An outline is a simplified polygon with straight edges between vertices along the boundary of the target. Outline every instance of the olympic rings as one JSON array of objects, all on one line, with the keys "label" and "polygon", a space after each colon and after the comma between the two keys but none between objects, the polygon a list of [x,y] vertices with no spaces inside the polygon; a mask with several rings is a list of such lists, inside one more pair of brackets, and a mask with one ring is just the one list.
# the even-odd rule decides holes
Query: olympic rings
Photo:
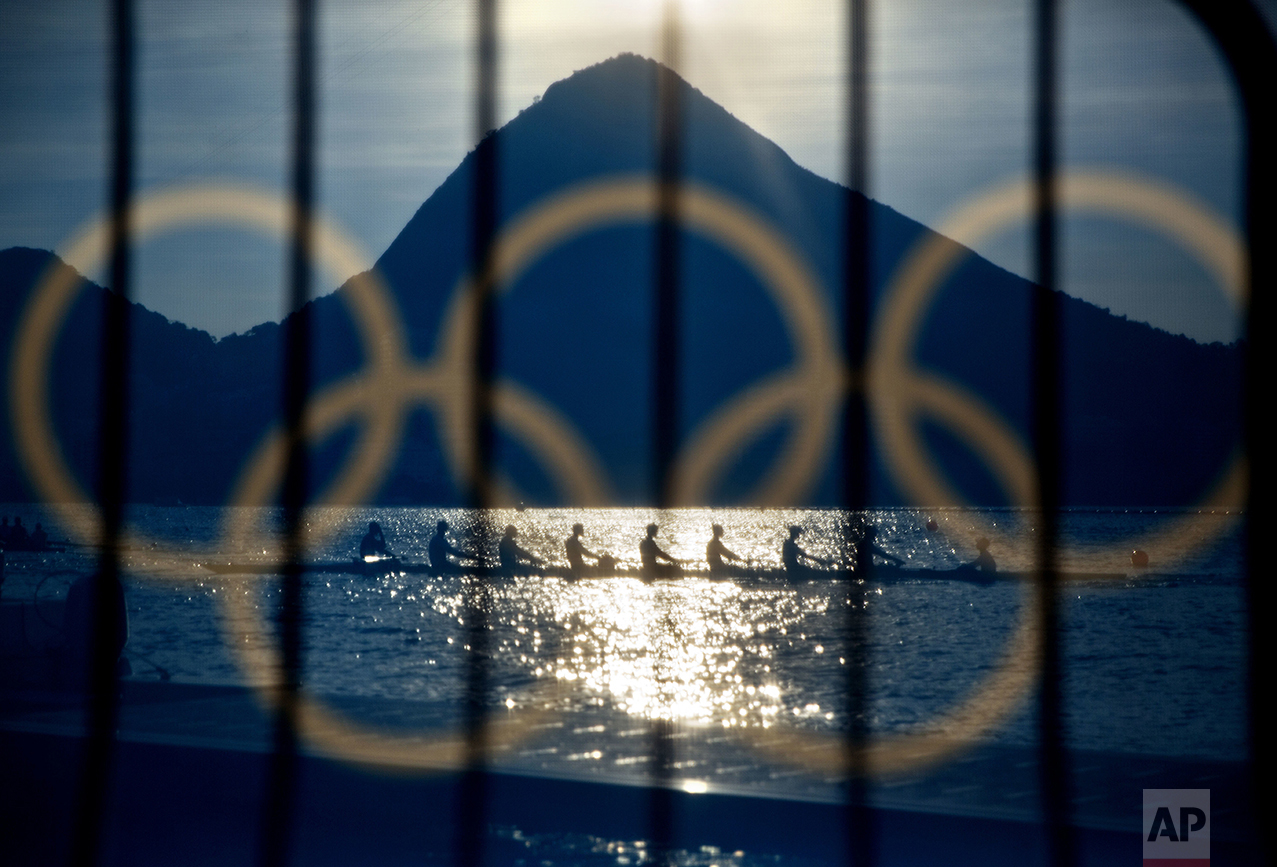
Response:
[{"label": "olympic rings", "polygon": [[[369,362],[368,368],[321,392],[303,420],[306,440],[321,439],[354,414],[366,421],[352,460],[318,499],[325,505],[355,504],[375,488],[401,435],[407,409],[418,402],[435,410],[448,463],[459,483],[474,479],[474,459],[463,391],[473,353],[473,306],[486,291],[506,291],[543,250],[584,230],[655,214],[657,190],[649,180],[621,178],[565,191],[516,220],[498,241],[494,265],[482,282],[466,276],[454,290],[432,361],[414,366],[388,295],[372,273],[358,275],[347,295]],[[681,188],[682,219],[726,246],[756,271],[782,312],[797,354],[793,366],[751,387],[704,423],[679,456],[673,481],[678,503],[702,500],[729,459],[747,437],[785,412],[796,415],[798,431],[751,499],[760,504],[786,502],[806,492],[831,449],[837,404],[849,386],[816,282],[782,238],[738,205],[702,187]],[[1022,445],[977,398],[934,376],[914,372],[909,362],[921,312],[963,249],[943,236],[968,241],[1027,211],[1027,184],[1009,184],[962,210],[916,248],[893,278],[873,332],[867,390],[879,438],[903,488],[919,502],[957,502],[912,431],[922,413],[944,421],[983,456],[1014,503],[1035,506],[1031,461]],[[71,271],[57,268],[42,282],[19,327],[10,385],[16,441],[44,498],[59,506],[86,500],[57,452],[48,413],[46,371],[57,326],[67,312],[76,284]],[[1031,583],[1021,622],[993,672],[966,701],[938,720],[939,732],[877,738],[865,748],[865,767],[874,775],[899,772],[947,757],[1005,717],[1032,687],[1038,668],[1039,605]],[[1137,217],[1173,233],[1191,247],[1226,286],[1241,286],[1240,248],[1228,229],[1178,193],[1126,178],[1081,173],[1061,180],[1061,206],[1094,208]],[[610,499],[605,474],[570,424],[533,396],[509,383],[496,384],[496,417],[531,444],[581,505],[600,505]],[[463,754],[459,737],[404,738],[350,725],[306,695],[301,697],[302,736],[322,751],[354,761],[422,768],[456,766]],[[201,220],[240,221],[281,235],[286,225],[287,206],[260,194],[229,188],[193,188],[140,200],[134,216],[140,238],[164,225]],[[266,632],[242,585],[230,584],[224,598],[225,630],[246,670],[260,674],[259,692],[269,704],[277,702],[281,680],[278,657],[261,638]],[[771,729],[738,733],[761,750],[821,770],[846,766],[842,739]],[[283,471],[283,434],[276,430],[264,440],[235,484],[231,507],[268,504]],[[527,737],[542,713],[525,711],[489,726],[488,745],[501,749]],[[332,231],[319,227],[317,249],[335,273],[358,274],[355,257]],[[105,227],[100,221],[75,239],[67,258],[73,264],[99,261],[105,249]],[[1226,502],[1239,492],[1245,468],[1239,459],[1207,502]],[[244,509],[228,509],[226,539],[242,539],[251,528]],[[187,563],[189,555],[169,554],[164,560]]]}]

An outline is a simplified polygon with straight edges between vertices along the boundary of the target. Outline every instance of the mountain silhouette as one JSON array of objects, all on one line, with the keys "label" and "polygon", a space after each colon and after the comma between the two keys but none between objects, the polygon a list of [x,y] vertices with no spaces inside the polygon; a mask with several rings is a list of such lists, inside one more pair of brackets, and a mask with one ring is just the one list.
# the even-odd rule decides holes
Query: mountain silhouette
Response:
[{"label": "mountain silhouette", "polygon": [[[554,409],[596,456],[616,503],[640,504],[649,501],[654,231],[652,219],[641,215],[580,227],[532,254],[497,306],[498,375]],[[1073,506],[1184,506],[1197,502],[1228,463],[1240,442],[1240,349],[1235,346],[1201,345],[1064,296],[1064,501]],[[280,414],[281,326],[269,323],[220,341],[133,305],[130,500],[222,504],[248,456]],[[499,227],[504,231],[555,198],[589,185],[655,177],[656,62],[625,54],[574,74],[477,146],[497,151]],[[682,81],[682,179],[774,231],[813,275],[834,335],[841,331],[842,216],[847,190],[796,165],[784,152]],[[684,443],[733,397],[791,363],[796,356],[784,317],[757,272],[718,239],[694,228],[681,232],[681,390],[676,411]],[[918,367],[977,394],[1023,442],[1028,442],[1031,390],[1030,283],[972,254],[949,276],[923,321],[915,355]],[[439,357],[446,313],[469,263],[470,199],[477,160],[473,151],[420,208],[374,265],[396,306],[415,364]],[[87,282],[59,335],[50,377],[54,418],[63,453],[86,488],[95,476],[98,330],[103,289]],[[396,460],[369,502],[449,505],[466,499],[441,444],[440,415],[420,407],[410,415]],[[362,369],[367,358],[349,310],[349,284],[309,305],[314,325],[313,381],[316,394]],[[702,497],[707,504],[745,501],[785,447],[794,421],[778,417],[739,443],[721,478]],[[1008,501],[994,475],[955,434],[929,421],[921,432],[947,479],[967,502],[990,506]],[[891,274],[929,229],[881,204],[871,201],[873,310]],[[569,499],[537,450],[503,427],[496,446],[499,469],[530,502],[553,504]],[[7,358],[19,312],[45,268],[63,266],[48,252],[14,249],[0,252],[0,311]],[[795,505],[836,505],[841,457],[836,430],[827,457]],[[358,437],[354,420],[314,450],[314,486],[333,476]],[[4,425],[0,500],[19,501],[36,496]],[[911,504],[875,446],[872,499],[879,504]]]}]

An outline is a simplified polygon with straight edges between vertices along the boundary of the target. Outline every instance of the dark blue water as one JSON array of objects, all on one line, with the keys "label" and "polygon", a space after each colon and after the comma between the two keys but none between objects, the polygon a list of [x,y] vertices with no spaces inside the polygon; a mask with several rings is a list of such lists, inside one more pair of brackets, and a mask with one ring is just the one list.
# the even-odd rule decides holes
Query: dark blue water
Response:
[{"label": "dark blue water", "polygon": [[[626,576],[577,582],[531,577],[493,585],[484,600],[494,718],[521,720],[542,713],[555,733],[549,746],[523,749],[511,762],[560,773],[642,773],[650,753],[649,720],[668,719],[684,736],[680,777],[750,783],[775,765],[775,753],[760,761],[755,742],[779,734],[816,747],[846,728],[847,588],[841,582],[800,585],[698,579],[648,584]],[[1063,593],[1065,736],[1073,748],[1116,753],[1240,760],[1245,756],[1245,622],[1240,553],[1235,531],[1182,523],[1185,515],[1098,512],[1065,514],[1064,573],[1103,572],[1105,576],[1065,582]],[[869,725],[879,740],[943,736],[1011,746],[1034,745],[1036,669],[1017,654],[1032,618],[1031,588],[1020,580],[983,585],[922,579],[870,587],[867,603]],[[409,574],[380,577],[311,573],[307,576],[304,685],[317,702],[359,731],[390,731],[396,738],[443,730],[459,722],[465,675],[471,656],[463,582]],[[230,684],[268,683],[274,648],[270,618],[277,582],[269,576],[224,580],[195,565],[206,559],[247,559],[270,550],[220,538],[223,509],[146,507],[134,511],[133,525],[150,540],[130,550],[128,587],[134,678],[155,678],[158,665],[179,681]],[[634,567],[644,524],[657,521],[660,545],[676,557],[702,561],[711,522],[722,523],[728,547],[758,565],[775,566],[788,525],[801,524],[809,552],[836,559],[841,513],[829,511],[731,510],[534,510],[493,513],[492,525],[516,524],[521,544],[555,564],[564,562],[562,541],[577,520],[586,526],[585,544]],[[1032,567],[1032,522],[1011,511],[875,512],[879,544],[917,568],[945,569],[974,558],[976,535],[992,533],[992,551],[1004,571]],[[334,529],[309,552],[315,560],[348,560],[368,520],[380,520],[392,549],[406,561],[421,562],[436,519],[447,516],[465,545],[466,512],[403,508],[325,513]],[[91,565],[90,550],[73,547],[62,553],[11,556],[4,598],[54,600]],[[1149,568],[1133,568],[1129,551],[1151,542]],[[249,620],[227,626],[229,610],[248,612]],[[1012,685],[992,699],[987,694],[1001,677]],[[255,660],[229,651],[232,646],[261,652]]]}]

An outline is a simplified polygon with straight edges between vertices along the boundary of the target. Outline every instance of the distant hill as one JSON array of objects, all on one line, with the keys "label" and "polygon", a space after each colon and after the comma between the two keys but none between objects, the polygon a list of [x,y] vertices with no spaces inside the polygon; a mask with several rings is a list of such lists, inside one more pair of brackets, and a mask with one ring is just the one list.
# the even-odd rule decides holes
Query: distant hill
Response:
[{"label": "distant hill", "polygon": [[[1173,506],[1195,503],[1240,442],[1240,352],[1236,346],[1203,346],[1066,297],[1066,502],[1081,506]],[[642,503],[647,498],[653,230],[650,221],[638,219],[589,228],[541,251],[504,297],[499,312],[499,372],[555,408],[598,456],[619,503]],[[220,341],[134,306],[132,500],[220,504],[249,452],[277,416],[280,327],[268,324]],[[497,148],[502,226],[566,189],[607,178],[653,176],[656,63],[627,54],[596,65],[550,87],[544,97],[479,145]],[[796,165],[784,152],[686,84],[684,177],[725,197],[781,234],[824,286],[822,302],[839,332],[840,216],[845,190]],[[742,389],[783,367],[795,356],[784,323],[759,277],[720,244],[694,231],[683,234],[683,390],[678,419],[686,437]],[[946,284],[925,320],[918,346],[918,364],[981,396],[1027,442],[1030,387],[1029,283],[972,254]],[[426,201],[376,263],[401,313],[414,357],[423,362],[437,352],[444,313],[468,261],[469,197],[476,156],[472,153]],[[95,457],[97,324],[102,288],[89,285],[62,330],[52,377],[55,413],[64,452],[83,479],[92,479]],[[464,502],[441,451],[436,418],[421,410],[412,416],[399,457],[374,499],[388,503],[451,504]],[[316,326],[315,375],[317,390],[362,367],[363,353],[343,299],[345,288],[312,303]],[[0,335],[7,355],[19,309],[44,268],[59,265],[49,252],[15,249],[0,252]],[[972,502],[995,505],[1005,499],[986,470],[950,432],[928,425],[924,434],[954,485]],[[927,228],[878,203],[872,203],[875,294]],[[707,501],[738,502],[783,446],[789,423],[779,419],[742,451]],[[502,469],[533,502],[553,504],[562,498],[546,467],[516,438],[503,436],[498,447]],[[32,497],[5,426],[0,438],[0,502]],[[836,447],[799,504],[833,505],[840,458]],[[349,448],[355,429],[349,426],[316,452],[316,474],[328,477]],[[875,502],[906,504],[888,469],[875,463]]]}]

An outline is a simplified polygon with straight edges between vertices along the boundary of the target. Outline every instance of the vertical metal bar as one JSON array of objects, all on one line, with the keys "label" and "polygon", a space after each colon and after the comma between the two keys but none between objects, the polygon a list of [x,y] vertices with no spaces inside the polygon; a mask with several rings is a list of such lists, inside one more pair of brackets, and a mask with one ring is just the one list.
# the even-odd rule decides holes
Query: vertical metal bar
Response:
[{"label": "vertical metal bar", "polygon": [[134,22],[132,0],[116,0],[112,5],[113,38],[110,263],[110,291],[105,293],[102,330],[98,472],[98,497],[102,518],[98,571],[91,581],[91,635],[87,644],[89,655],[86,688],[86,738],[83,773],[72,833],[70,863],[87,866],[98,859],[108,794],[118,712],[116,593],[120,580],[119,546],[124,512],[128,450],[129,301],[131,292],[130,223],[134,160],[134,87],[135,65]]},{"label": "vertical metal bar", "polygon": [[287,864],[297,795],[296,782],[298,767],[298,702],[303,662],[303,513],[308,493],[308,465],[304,432],[304,415],[310,384],[311,326],[308,300],[311,278],[312,223],[314,194],[316,8],[314,0],[295,0],[294,120],[292,154],[293,221],[289,255],[288,315],[284,323],[282,400],[288,448],[282,495],[283,562],[280,598],[277,613],[283,665],[283,680],[278,690],[272,755],[260,834],[259,862],[265,867]]},{"label": "vertical metal bar", "polygon": [[1249,3],[1213,4],[1196,1],[1192,5],[1226,49],[1240,90],[1245,132],[1244,224],[1248,258],[1247,314],[1244,335],[1244,446],[1249,468],[1243,538],[1246,577],[1249,665],[1247,683],[1250,811],[1255,847],[1268,864],[1277,861],[1277,848],[1261,810],[1270,795],[1275,766],[1272,733],[1277,722],[1270,699],[1272,674],[1277,668],[1271,625],[1272,612],[1277,609],[1277,595],[1270,571],[1258,568],[1271,560],[1271,544],[1266,535],[1273,523],[1277,468],[1271,447],[1277,435],[1272,419],[1271,373],[1277,366],[1273,350],[1275,321],[1272,288],[1277,285],[1277,256],[1270,241],[1277,232],[1277,170],[1272,159],[1277,150],[1277,122],[1271,110],[1271,79],[1277,64],[1277,46],[1266,22]]},{"label": "vertical metal bar", "polygon": [[[498,363],[498,332],[497,309],[491,275],[498,216],[496,109],[498,48],[496,0],[477,0],[475,130],[479,143],[474,156],[471,235],[471,269],[479,289],[474,313],[476,338],[470,409],[476,448],[469,501],[477,516],[471,531],[473,552],[488,551],[489,532],[486,511],[490,501],[495,434],[493,418],[493,383]],[[470,577],[463,590],[468,649],[464,705],[466,741],[466,764],[459,786],[456,850],[457,862],[465,867],[476,867],[482,862],[487,803],[485,766],[486,743],[485,721],[489,687],[488,659],[487,584],[481,576]]]},{"label": "vertical metal bar", "polygon": [[1041,793],[1047,837],[1049,863],[1061,867],[1076,863],[1074,838],[1069,820],[1071,783],[1064,741],[1062,713],[1062,658],[1059,622],[1057,561],[1058,515],[1063,474],[1061,440],[1061,307],[1057,291],[1056,135],[1057,121],[1057,8],[1054,0],[1037,0],[1035,11],[1035,94],[1034,139],[1036,283],[1032,305],[1034,391],[1033,396],[1033,430],[1039,503],[1037,566],[1042,633],[1042,674],[1039,698],[1039,752]]},{"label": "vertical metal bar", "polygon": [[669,0],[664,7],[661,41],[662,64],[658,67],[657,94],[657,209],[654,272],[652,399],[653,486],[654,500],[659,508],[671,503],[671,472],[676,454],[678,433],[680,321],[680,186],[682,179],[682,105],[678,69],[681,37],[677,0]]},{"label": "vertical metal bar", "polygon": [[1249,468],[1243,535],[1247,595],[1249,658],[1248,686],[1251,821],[1254,846],[1272,862],[1277,851],[1259,813],[1271,787],[1274,750],[1270,741],[1275,721],[1269,698],[1274,661],[1274,643],[1271,633],[1271,615],[1277,605],[1277,594],[1269,572],[1260,570],[1258,564],[1270,561],[1270,546],[1264,535],[1272,525],[1275,463],[1271,446],[1277,434],[1271,421],[1272,394],[1268,378],[1274,368],[1273,345],[1274,316],[1271,289],[1277,282],[1277,254],[1269,240],[1277,233],[1277,170],[1272,157],[1277,151],[1277,122],[1271,110],[1271,78],[1277,66],[1277,48],[1269,25],[1251,2],[1236,0],[1180,0],[1213,35],[1230,65],[1241,102],[1244,138],[1243,226],[1247,243],[1248,304],[1243,343],[1244,369],[1244,445]]},{"label": "vertical metal bar", "polygon": [[[672,476],[678,442],[680,390],[680,269],[681,265],[680,226],[680,185],[682,181],[683,124],[680,76],[681,28],[678,0],[667,0],[662,12],[661,55],[656,84],[657,213],[655,226],[651,417],[653,500],[658,509],[670,507],[674,480]],[[674,837],[674,812],[671,788],[674,760],[673,721],[656,718],[652,731],[652,764],[649,811],[650,846],[657,863],[669,863]]]},{"label": "vertical metal bar", "polygon": [[872,557],[868,543],[868,417],[864,389],[870,307],[872,232],[868,184],[869,108],[868,104],[869,0],[847,0],[846,185],[844,197],[843,332],[849,379],[843,410],[844,459],[842,501],[847,512],[844,546],[856,566],[857,580],[848,583],[846,677],[848,723],[846,749],[849,770],[846,819],[848,864],[864,867],[874,862],[874,843],[866,762],[869,712],[867,583]]}]

